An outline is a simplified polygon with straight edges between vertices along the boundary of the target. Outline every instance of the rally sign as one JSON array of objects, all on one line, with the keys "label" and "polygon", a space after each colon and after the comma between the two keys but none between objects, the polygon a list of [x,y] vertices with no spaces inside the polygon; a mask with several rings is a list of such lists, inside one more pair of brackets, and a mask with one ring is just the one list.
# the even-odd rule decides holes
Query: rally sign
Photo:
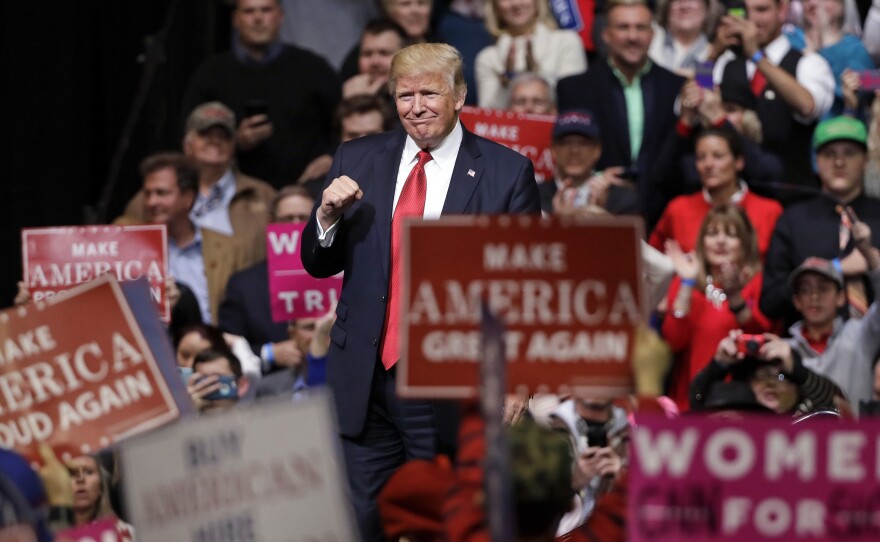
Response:
[{"label": "rally sign", "polygon": [[105,226],[26,228],[22,230],[23,278],[34,302],[52,298],[76,285],[85,283],[105,274],[111,274],[120,282],[147,278],[152,299],[164,322],[170,320],[170,309],[165,290],[165,279],[168,275],[167,256],[167,235],[165,225],[136,225],[132,226]]},{"label": "rally sign", "polygon": [[460,114],[460,119],[468,129],[476,134],[508,147],[518,152],[531,160],[534,166],[537,182],[551,181],[555,178],[555,168],[550,148],[552,140],[552,131],[556,116],[515,113],[507,111],[464,106]]},{"label": "rally sign", "polygon": [[172,426],[125,443],[121,451],[128,508],[140,542],[244,540],[257,541],[348,542],[358,539],[347,500],[344,468],[338,457],[335,418],[328,395],[319,393],[292,403],[289,398],[213,414]]},{"label": "rally sign", "polygon": [[507,328],[504,335],[508,372],[507,390],[516,391],[524,387],[534,392],[582,392],[597,397],[617,397],[633,388],[631,364],[636,326],[644,320],[639,251],[641,220],[634,218],[604,218],[585,221],[545,220],[532,216],[450,217],[436,221],[409,220],[403,236],[406,249],[401,335],[402,362],[399,366],[398,392],[411,397],[462,398],[475,396],[479,384],[480,306],[482,300]]},{"label": "rally sign", "polygon": [[299,252],[301,235],[306,223],[279,223],[267,225],[267,258],[269,278],[270,299],[273,322],[285,322],[299,318],[319,317],[328,313],[338,300],[342,285],[342,273],[332,277],[322,279],[313,277],[304,269]]},{"label": "rally sign", "polygon": [[32,459],[37,459],[37,444],[48,441],[64,461],[73,456],[94,452],[128,436],[160,426],[177,418],[180,412],[154,356],[119,285],[111,275],[105,274],[88,284],[71,289],[66,295],[5,311],[0,314],[0,446],[13,449]]},{"label": "rally sign", "polygon": [[769,416],[738,420],[699,417],[673,419],[637,416],[638,425],[633,434],[630,462],[628,531],[631,542],[738,542],[771,540],[850,541],[880,540],[880,421],[845,422],[835,419],[813,420],[793,425],[790,418]]}]

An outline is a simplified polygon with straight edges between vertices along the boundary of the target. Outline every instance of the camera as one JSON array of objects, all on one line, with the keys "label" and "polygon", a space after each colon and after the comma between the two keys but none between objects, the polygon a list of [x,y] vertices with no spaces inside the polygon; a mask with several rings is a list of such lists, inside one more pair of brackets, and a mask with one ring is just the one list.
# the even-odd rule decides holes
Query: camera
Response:
[{"label": "camera", "polygon": [[742,334],[737,339],[736,343],[738,352],[750,357],[757,357],[760,348],[765,344],[766,340],[764,336],[759,334]]},{"label": "camera", "polygon": [[588,422],[582,418],[579,418],[576,425],[581,442],[580,446],[583,451],[588,447],[608,447],[608,435],[607,424],[598,424]]}]

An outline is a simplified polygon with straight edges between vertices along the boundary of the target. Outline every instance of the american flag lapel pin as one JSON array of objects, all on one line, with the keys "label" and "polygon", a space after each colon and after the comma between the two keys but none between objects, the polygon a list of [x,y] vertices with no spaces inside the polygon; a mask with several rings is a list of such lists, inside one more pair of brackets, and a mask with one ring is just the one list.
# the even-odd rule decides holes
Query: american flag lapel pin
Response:
[{"label": "american flag lapel pin", "polygon": [[475,171],[473,169],[469,169],[467,173],[469,177],[475,177]]}]

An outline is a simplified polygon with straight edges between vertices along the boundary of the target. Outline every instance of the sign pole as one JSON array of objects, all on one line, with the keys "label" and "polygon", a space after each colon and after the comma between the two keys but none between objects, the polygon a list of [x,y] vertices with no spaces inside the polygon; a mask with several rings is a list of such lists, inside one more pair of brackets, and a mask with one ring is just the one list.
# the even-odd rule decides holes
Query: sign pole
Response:
[{"label": "sign pole", "polygon": [[481,340],[481,386],[480,403],[485,426],[486,438],[485,486],[488,520],[492,542],[507,542],[515,539],[512,494],[509,465],[509,449],[503,421],[503,413],[506,385],[506,361],[504,339],[504,328],[502,322],[494,316],[484,301],[481,307],[482,319]]}]

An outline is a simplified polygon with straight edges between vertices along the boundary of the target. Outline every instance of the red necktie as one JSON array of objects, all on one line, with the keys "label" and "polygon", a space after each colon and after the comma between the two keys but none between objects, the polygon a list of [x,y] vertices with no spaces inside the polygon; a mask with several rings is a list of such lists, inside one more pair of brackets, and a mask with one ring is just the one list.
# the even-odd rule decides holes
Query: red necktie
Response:
[{"label": "red necktie", "polygon": [[755,72],[751,81],[750,86],[753,93],[756,97],[760,97],[767,85],[766,77],[764,75],[758,68],[756,64],[755,68]]},{"label": "red necktie", "polygon": [[408,175],[394,211],[391,226],[391,256],[390,275],[386,309],[385,327],[383,335],[381,360],[387,371],[396,364],[399,359],[399,338],[400,298],[402,282],[402,223],[404,218],[411,216],[423,216],[427,190],[427,181],[424,165],[433,159],[429,152],[422,150],[417,154],[417,163]]}]

